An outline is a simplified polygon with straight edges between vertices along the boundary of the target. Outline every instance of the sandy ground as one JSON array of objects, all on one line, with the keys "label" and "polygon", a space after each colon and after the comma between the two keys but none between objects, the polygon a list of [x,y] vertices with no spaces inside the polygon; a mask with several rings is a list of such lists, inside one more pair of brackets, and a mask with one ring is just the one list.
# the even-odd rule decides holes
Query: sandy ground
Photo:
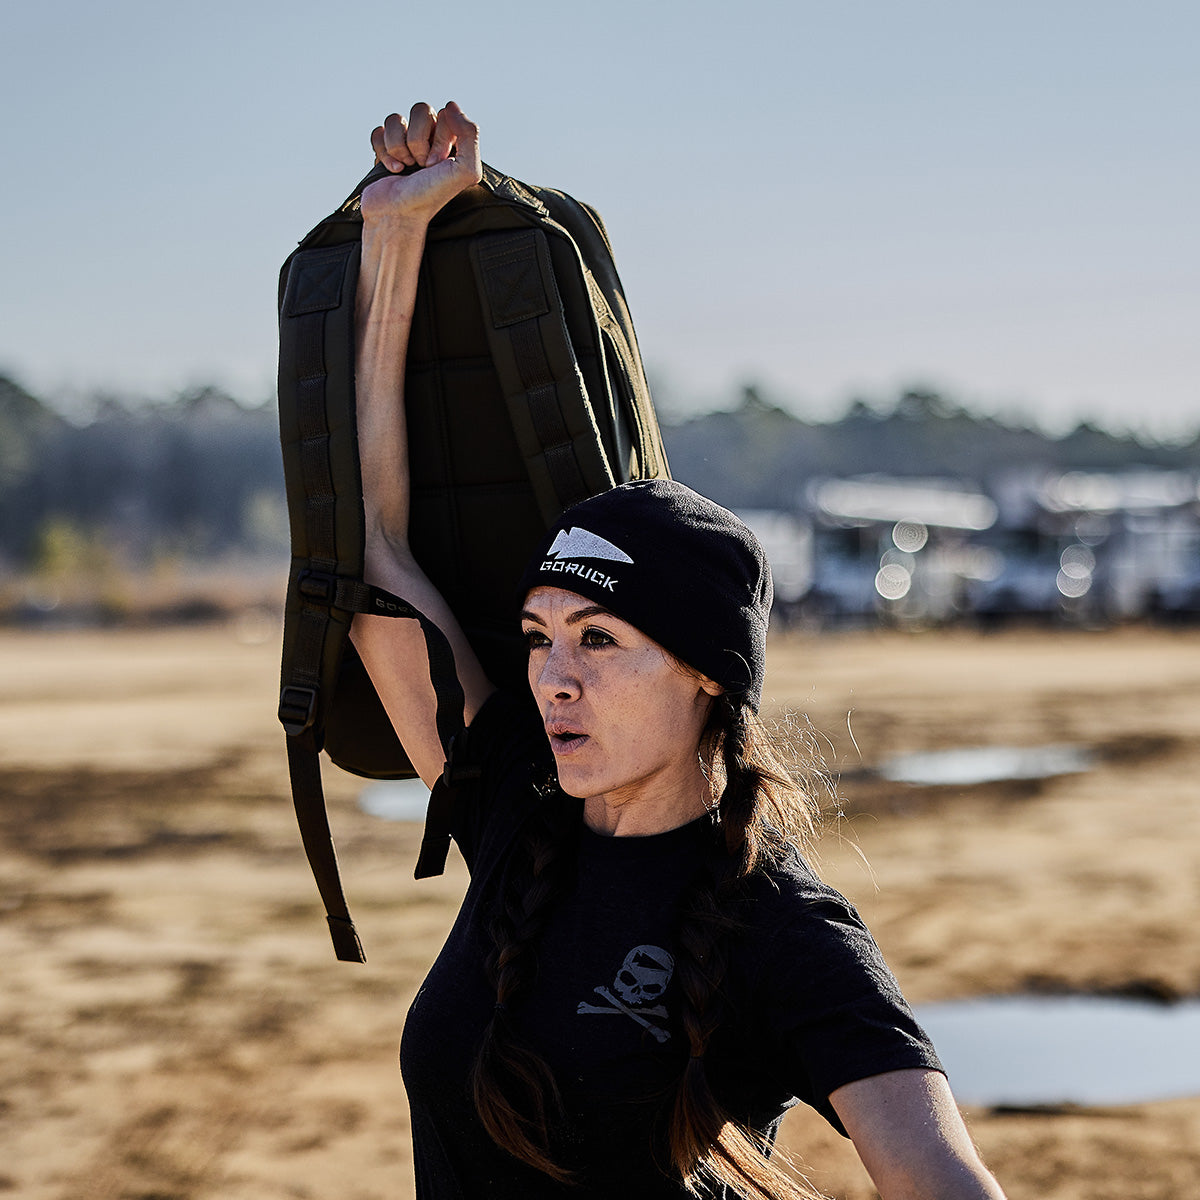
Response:
[{"label": "sandy ground", "polygon": [[[0,1191],[29,1200],[388,1200],[412,1194],[406,1104],[393,1057],[404,1012],[451,919],[464,882],[460,864],[439,881],[412,882],[418,829],[368,818],[355,807],[358,782],[330,768],[325,774],[344,873],[370,962],[362,967],[335,963],[291,815],[281,734],[274,718],[278,654],[274,631],[253,624],[186,631],[0,634]],[[1200,994],[1200,635],[1131,629],[1111,633],[863,634],[777,640],[767,692],[774,710],[808,714],[838,790],[821,848],[821,870],[859,905],[913,1002],[1042,988],[1173,998]],[[973,1133],[1012,1200],[1183,1200],[1200,1194],[1200,1098],[1109,1109],[967,1110]],[[1095,747],[1097,769],[1051,780],[944,789],[880,783],[867,769],[901,750],[1054,743]],[[795,1113],[785,1123],[785,1141],[831,1196],[859,1200],[876,1195],[849,1146],[810,1115]]]}]

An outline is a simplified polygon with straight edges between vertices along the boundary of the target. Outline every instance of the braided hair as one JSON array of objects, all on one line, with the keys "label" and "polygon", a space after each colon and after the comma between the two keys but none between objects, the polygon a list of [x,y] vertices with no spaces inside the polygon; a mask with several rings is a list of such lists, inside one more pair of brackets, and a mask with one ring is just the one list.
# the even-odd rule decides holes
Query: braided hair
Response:
[{"label": "braided hair", "polygon": [[683,904],[676,969],[682,997],[682,1021],[690,1052],[672,1101],[668,1139],[672,1166],[690,1190],[701,1196],[709,1184],[728,1186],[734,1194],[757,1200],[814,1200],[821,1194],[771,1161],[762,1136],[731,1118],[713,1093],[705,1065],[706,1051],[723,1018],[723,990],[732,937],[739,927],[736,907],[753,872],[780,863],[790,844],[809,845],[815,832],[817,807],[807,788],[800,786],[750,707],[723,694],[715,700],[706,732],[705,751],[721,781],[717,815],[726,857],[716,870],[699,877]]},{"label": "braided hair", "polygon": [[568,855],[562,854],[566,837],[552,817],[550,786],[538,787],[542,803],[525,828],[488,929],[493,945],[483,965],[496,991],[496,1003],[484,1033],[472,1072],[471,1085],[477,1113],[492,1140],[521,1160],[561,1182],[569,1182],[572,1175],[552,1158],[549,1143],[552,1130],[562,1116],[562,1099],[552,1072],[540,1055],[519,1035],[511,1020],[511,1011],[531,989],[536,973],[536,946],[564,888]]},{"label": "braided hair", "polygon": [[[771,1160],[763,1137],[732,1119],[712,1091],[704,1062],[708,1047],[724,1018],[723,991],[733,937],[739,928],[738,903],[752,874],[780,862],[790,846],[809,846],[816,828],[817,807],[810,790],[781,753],[748,704],[724,694],[715,699],[701,744],[701,758],[709,767],[716,803],[716,831],[722,851],[688,888],[680,908],[676,973],[682,998],[681,1017],[689,1054],[664,1108],[670,1169],[698,1197],[716,1184],[750,1200],[818,1200],[819,1193]],[[561,1095],[550,1068],[514,1027],[509,1014],[533,986],[537,944],[567,883],[566,834],[555,826],[552,806],[545,804],[523,833],[489,929],[493,944],[485,966],[496,989],[496,1006],[486,1028],[473,1070],[472,1085],[477,1113],[492,1139],[516,1158],[566,1184],[573,1175],[555,1160],[550,1143],[563,1114]]]}]

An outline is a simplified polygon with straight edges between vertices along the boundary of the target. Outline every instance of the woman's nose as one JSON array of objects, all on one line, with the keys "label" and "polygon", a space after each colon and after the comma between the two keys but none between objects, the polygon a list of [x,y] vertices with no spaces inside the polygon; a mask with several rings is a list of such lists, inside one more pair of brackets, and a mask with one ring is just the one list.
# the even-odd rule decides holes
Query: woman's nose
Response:
[{"label": "woman's nose", "polygon": [[580,681],[577,666],[568,652],[553,645],[543,662],[536,683],[536,689],[539,695],[545,698],[562,699],[570,699],[577,698],[580,692]]}]

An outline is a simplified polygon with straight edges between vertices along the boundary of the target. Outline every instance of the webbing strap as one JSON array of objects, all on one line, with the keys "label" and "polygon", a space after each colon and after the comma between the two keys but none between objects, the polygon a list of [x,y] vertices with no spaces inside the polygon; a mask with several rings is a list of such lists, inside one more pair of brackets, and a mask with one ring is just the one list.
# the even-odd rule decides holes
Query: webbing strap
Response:
[{"label": "webbing strap", "polygon": [[418,880],[443,874],[452,836],[452,823],[454,804],[453,789],[448,780],[452,768],[448,758],[445,772],[435,783],[431,791],[421,845],[413,877]]},{"label": "webbing strap", "polygon": [[[363,582],[307,570],[298,579],[299,592],[312,604],[353,612],[417,620],[424,637],[436,699],[436,728],[446,756],[444,771],[432,790],[415,875],[417,879],[443,874],[451,838],[453,807],[452,786],[475,776],[479,769],[464,765],[466,733],[463,723],[464,694],[458,676],[452,647],[440,628],[412,605],[393,594]],[[288,731],[287,746],[293,800],[305,850],[325,907],[337,958],[344,961],[366,961],[347,908],[325,805],[317,744],[312,727],[317,689],[293,685],[281,688],[280,718]]]},{"label": "webbing strap", "polygon": [[[451,645],[440,628],[410,603],[387,591],[364,582],[306,570],[297,581],[300,592],[314,602],[344,611],[417,620],[424,637],[436,702],[435,726],[446,758],[443,772],[431,791],[422,841],[415,870],[417,879],[443,874],[451,840],[454,786],[478,776],[479,768],[468,763],[466,749],[467,732],[463,721],[464,695]],[[322,852],[328,837],[327,823],[324,832],[313,827]],[[315,787],[320,790],[319,769],[315,776]],[[312,787],[313,779],[305,778],[305,787]],[[332,870],[337,875],[335,858]],[[324,820],[323,799],[320,808]]]},{"label": "webbing strap", "polygon": [[337,959],[341,961],[365,962],[365,955],[350,916],[342,887],[324,799],[318,751],[312,729],[286,739],[293,800],[306,854],[321,896]]},{"label": "webbing strap", "polygon": [[[292,465],[299,476],[288,481],[304,497],[301,511],[293,514],[293,551],[319,571],[333,572],[337,567],[335,511],[336,497],[330,453],[328,377],[325,348],[329,315],[342,304],[355,247],[347,244],[299,253],[290,270],[281,309],[280,412],[292,424],[281,432],[296,445]],[[326,809],[319,760],[319,705],[326,646],[332,623],[329,609],[300,590],[288,598],[292,629],[281,682],[279,717],[285,727],[291,791],[302,840],[324,907],[338,960],[365,962],[363,950],[348,911]]]},{"label": "webbing strap", "polygon": [[440,628],[407,601],[385,590],[361,581],[335,577],[310,571],[300,577],[300,590],[308,596],[327,595],[330,606],[348,612],[417,620],[424,637],[436,699],[436,725],[440,742],[449,762],[455,740],[463,729],[464,694],[458,675],[452,647]]},{"label": "webbing strap", "polygon": [[[566,507],[615,484],[608,463],[591,464],[591,478],[580,461],[569,414],[574,413],[577,421],[591,409],[563,314],[546,237],[540,230],[533,229],[472,239],[470,251],[493,359],[508,404],[511,420],[543,518],[550,525]],[[600,439],[594,430],[587,443],[598,447]]]}]

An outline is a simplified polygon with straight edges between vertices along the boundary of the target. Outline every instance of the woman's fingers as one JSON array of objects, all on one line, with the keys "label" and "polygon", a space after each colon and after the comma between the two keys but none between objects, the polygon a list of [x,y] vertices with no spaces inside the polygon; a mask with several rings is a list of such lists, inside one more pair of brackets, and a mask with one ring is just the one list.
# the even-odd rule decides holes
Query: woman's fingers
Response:
[{"label": "woman's fingers", "polygon": [[377,160],[395,174],[410,166],[432,166],[444,161],[454,153],[464,158],[463,164],[477,179],[481,170],[478,158],[478,129],[465,115],[457,104],[451,100],[437,115],[427,103],[414,104],[407,120],[396,113],[389,114],[382,126],[376,127],[371,136],[371,144]]},{"label": "woman's fingers", "polygon": [[398,172],[406,166],[416,165],[416,160],[407,145],[407,125],[403,117],[393,112],[386,119],[383,126],[375,128],[371,137],[371,143],[377,159],[392,172]]},{"label": "woman's fingers", "polygon": [[387,151],[384,126],[377,126],[371,133],[371,143],[377,163],[382,163],[391,171],[396,172],[400,170],[402,165]]},{"label": "woman's fingers", "polygon": [[412,107],[408,122],[407,142],[408,148],[418,166],[426,166],[429,151],[435,134],[436,118],[433,109],[426,103],[417,103]]},{"label": "woman's fingers", "polygon": [[385,148],[389,156],[402,167],[416,165],[416,160],[408,144],[409,129],[405,118],[396,113],[392,113],[386,119],[384,125]]},{"label": "woman's fingers", "polygon": [[437,115],[434,135],[426,165],[434,165],[449,158],[452,151],[456,151],[460,166],[467,168],[477,179],[480,173],[478,162],[478,127],[466,117],[456,102],[450,101]]}]

